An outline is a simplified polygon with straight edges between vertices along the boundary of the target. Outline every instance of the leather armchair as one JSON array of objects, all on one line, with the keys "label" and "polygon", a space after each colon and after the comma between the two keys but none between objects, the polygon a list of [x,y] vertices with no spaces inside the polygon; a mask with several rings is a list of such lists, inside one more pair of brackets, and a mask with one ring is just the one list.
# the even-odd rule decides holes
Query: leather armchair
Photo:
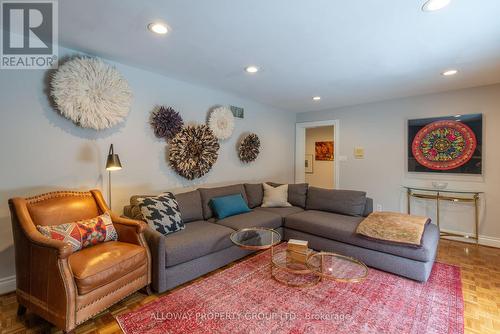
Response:
[{"label": "leather armchair", "polygon": [[[24,313],[27,308],[66,332],[70,332],[77,326],[130,294],[149,285],[151,281],[151,258],[143,233],[146,226],[144,222],[123,218],[111,212],[104,200],[100,191],[92,190],[88,192],[53,192],[30,198],[14,198],[9,200],[14,238],[17,288],[16,292],[19,305],[18,314]],[[62,241],[49,239],[38,232],[35,225],[57,225],[95,217],[105,212],[109,212],[118,235],[118,241],[105,242],[74,252],[69,244]]]}]

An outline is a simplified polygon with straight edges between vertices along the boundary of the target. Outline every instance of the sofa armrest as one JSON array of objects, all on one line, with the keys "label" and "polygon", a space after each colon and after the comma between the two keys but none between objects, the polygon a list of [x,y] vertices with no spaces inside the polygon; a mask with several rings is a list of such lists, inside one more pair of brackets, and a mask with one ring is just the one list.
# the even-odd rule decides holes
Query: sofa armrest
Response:
[{"label": "sofa armrest", "polygon": [[367,197],[366,200],[365,208],[364,209],[363,216],[366,217],[370,215],[373,211],[373,199],[369,197]]},{"label": "sofa armrest", "polygon": [[166,275],[165,271],[166,267],[165,258],[165,236],[158,232],[148,227],[145,228],[144,235],[147,243],[151,254],[152,278],[152,288],[157,292],[164,292],[166,289]]}]

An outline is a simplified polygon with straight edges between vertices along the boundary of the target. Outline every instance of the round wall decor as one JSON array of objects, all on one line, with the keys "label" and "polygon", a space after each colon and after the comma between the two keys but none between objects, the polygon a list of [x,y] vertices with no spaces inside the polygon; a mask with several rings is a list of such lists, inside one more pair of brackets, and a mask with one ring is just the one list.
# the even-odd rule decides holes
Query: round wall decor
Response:
[{"label": "round wall decor", "polygon": [[162,138],[171,139],[183,128],[184,123],[180,114],[170,107],[162,107],[157,108],[152,112],[151,117],[150,123],[153,128],[155,134],[158,138]]},{"label": "round wall decor", "polygon": [[221,140],[228,139],[232,135],[234,128],[234,117],[232,111],[227,107],[217,107],[211,111],[208,121],[208,125],[213,132],[216,137]]},{"label": "round wall decor", "polygon": [[81,127],[99,130],[109,128],[123,121],[129,113],[132,99],[132,93],[127,82],[116,69],[97,58],[85,57],[77,57],[61,65],[52,77],[50,85],[51,89],[50,93],[60,113]]},{"label": "round wall decor", "polygon": [[244,137],[241,141],[238,148],[238,154],[241,161],[248,163],[254,161],[257,157],[260,152],[260,140],[256,134],[252,133]]},{"label": "round wall decor", "polygon": [[415,137],[412,144],[412,152],[418,163],[428,168],[436,170],[449,170],[460,167],[469,161],[472,157],[477,146],[476,136],[470,127],[460,122],[454,121],[445,120],[433,122],[429,124],[420,130]]},{"label": "round wall decor", "polygon": [[204,125],[197,125],[195,126],[188,126],[182,129],[171,141],[169,151],[169,161],[172,168],[180,175],[189,180],[193,180],[202,176],[209,172],[212,167],[217,160],[218,156],[219,144],[217,139],[208,126]]}]

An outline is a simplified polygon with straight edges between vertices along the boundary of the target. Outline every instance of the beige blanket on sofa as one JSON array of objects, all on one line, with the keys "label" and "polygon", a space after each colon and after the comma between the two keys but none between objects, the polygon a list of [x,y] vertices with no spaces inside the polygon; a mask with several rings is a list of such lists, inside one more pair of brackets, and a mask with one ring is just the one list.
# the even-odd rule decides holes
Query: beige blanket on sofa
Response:
[{"label": "beige blanket on sofa", "polygon": [[407,245],[416,247],[421,246],[422,238],[424,231],[426,225],[430,222],[430,218],[399,213],[391,212],[373,212],[358,225],[356,232],[361,235],[369,238],[387,242]]}]

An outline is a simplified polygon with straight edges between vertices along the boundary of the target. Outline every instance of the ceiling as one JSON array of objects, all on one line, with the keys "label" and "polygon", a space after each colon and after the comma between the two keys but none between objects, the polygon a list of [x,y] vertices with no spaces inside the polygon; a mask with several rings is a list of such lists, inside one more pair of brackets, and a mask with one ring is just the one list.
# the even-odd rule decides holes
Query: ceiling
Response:
[{"label": "ceiling", "polygon": [[[426,13],[420,10],[423,0],[150,0],[65,0],[59,2],[59,21],[60,43],[65,46],[132,65],[178,79],[227,91],[292,112],[300,112],[329,109],[349,105],[489,84],[500,82],[500,0],[453,0],[450,6],[438,12]],[[165,20],[172,30],[166,35],[154,35],[146,29],[147,24],[156,20]],[[251,64],[258,65],[263,70],[253,75],[244,72],[244,67]],[[444,77],[439,73],[448,68],[460,69],[458,76]],[[321,101],[315,102],[310,98],[315,95],[321,95]]]}]

